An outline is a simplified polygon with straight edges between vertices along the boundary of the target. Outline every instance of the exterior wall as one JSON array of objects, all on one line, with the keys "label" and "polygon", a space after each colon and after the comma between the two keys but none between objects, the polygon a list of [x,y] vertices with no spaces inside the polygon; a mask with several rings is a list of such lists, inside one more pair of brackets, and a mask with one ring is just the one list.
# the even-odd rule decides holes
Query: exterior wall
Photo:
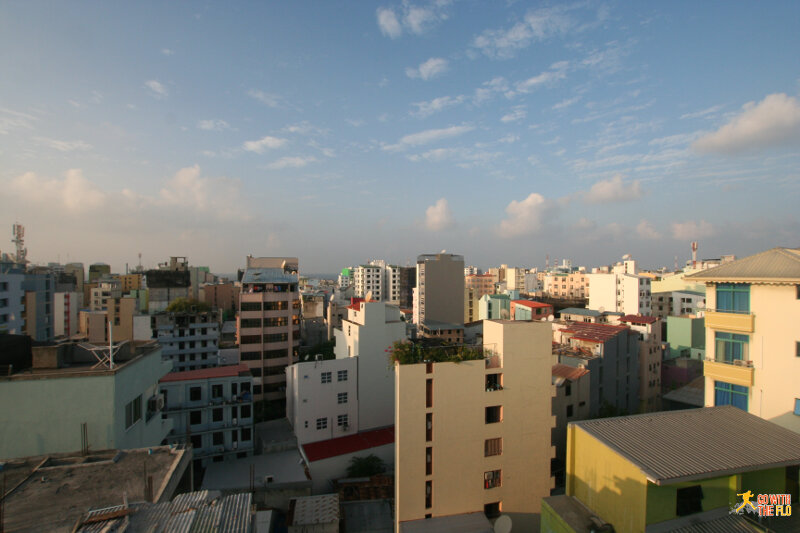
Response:
[{"label": "exterior wall", "polygon": [[221,283],[202,286],[199,291],[199,300],[208,304],[213,308],[218,308],[225,312],[235,313],[239,307],[239,300],[240,288],[231,283]]},{"label": "exterior wall", "polygon": [[54,338],[53,319],[53,298],[55,286],[55,276],[51,274],[26,274],[21,286],[25,292],[25,306],[23,313],[25,324],[25,333],[38,341],[50,341]]},{"label": "exterior wall", "polygon": [[172,361],[174,371],[183,371],[216,366],[218,361],[219,341],[220,334],[217,313],[162,313],[151,317],[152,331],[152,337],[157,339],[163,348],[163,357]]},{"label": "exterior wall", "polygon": [[353,271],[356,297],[364,298],[368,292],[372,292],[371,300],[378,301],[384,301],[384,295],[383,289],[384,281],[384,268],[376,265],[363,265],[356,267]]},{"label": "exterior wall", "polygon": [[[530,322],[507,322],[486,321],[484,325],[485,345],[495,351],[500,364],[491,368],[482,360],[472,361],[431,363],[429,374],[427,364],[396,365],[396,391],[395,488],[396,522],[420,519],[430,513],[433,517],[483,511],[485,504],[501,502],[502,512],[511,515],[515,525],[524,531],[532,530],[531,513],[539,513],[541,498],[548,495],[551,487],[550,460],[553,455],[551,432],[554,422],[551,409],[553,390],[550,377],[551,361],[551,334],[549,324]],[[485,457],[485,440],[502,438],[502,454]],[[500,406],[503,421],[486,424],[486,407]],[[486,489],[485,472],[501,470],[500,486]],[[502,390],[487,389],[486,375],[502,373]],[[426,382],[432,380],[432,407],[426,408]],[[432,474],[426,475],[426,450],[429,446],[432,454]],[[426,509],[426,484],[430,480],[432,487],[432,506]],[[432,415],[432,440],[426,441],[426,417]]]},{"label": "exterior wall", "polygon": [[479,305],[478,320],[502,319],[506,320],[511,318],[510,311],[510,299],[507,295],[493,294],[491,295],[484,295],[479,301]]},{"label": "exterior wall", "polygon": [[647,479],[639,469],[584,430],[571,424],[568,428],[567,445],[567,477],[566,494],[577,498],[603,520],[612,524],[618,533],[645,531],[647,502]]},{"label": "exterior wall", "polygon": [[[138,448],[159,445],[173,426],[156,414],[146,421],[147,399],[155,393],[158,379],[169,371],[170,364],[161,362],[160,350],[156,350],[114,371],[94,371],[67,373],[55,371],[51,374],[40,374],[37,379],[20,379],[12,377],[0,381],[0,425],[5,429],[0,434],[0,459],[17,457],[81,450],[81,424],[87,423],[89,449]],[[142,399],[142,418],[126,430],[125,425],[125,406],[140,395]]]},{"label": "exterior wall", "polygon": [[524,291],[525,285],[525,268],[510,267],[506,269],[507,289],[512,290]]},{"label": "exterior wall", "polygon": [[419,297],[419,319],[421,323],[430,320],[455,324],[461,324],[463,319],[463,301],[464,279],[463,273],[464,263],[463,256],[449,254],[419,255],[417,262],[417,285]]},{"label": "exterior wall", "polygon": [[8,272],[6,273],[0,273],[0,332],[12,334],[24,334],[25,293],[22,287],[24,279],[24,274]]},{"label": "exterior wall", "polygon": [[704,318],[691,316],[677,317],[671,316],[666,318],[667,324],[667,341],[669,344],[669,358],[685,357],[689,357],[693,359],[705,359],[705,331]]},{"label": "exterior wall", "polygon": [[478,320],[479,299],[476,296],[475,290],[465,286],[464,293],[464,324]]},{"label": "exterior wall", "polygon": [[589,308],[597,310],[602,308],[606,311],[620,312],[633,315],[641,314],[646,315],[651,315],[651,281],[648,277],[622,273],[612,273],[608,274],[594,273],[587,275],[591,290],[589,297]]},{"label": "exterior wall", "polygon": [[394,443],[371,448],[355,452],[307,463],[312,481],[312,495],[328,494],[334,491],[332,481],[347,477],[347,470],[353,457],[364,457],[370,455],[375,455],[385,463],[389,472],[394,471],[395,449]]},{"label": "exterior wall", "polygon": [[[292,425],[299,445],[355,434],[359,429],[359,395],[357,375],[358,366],[356,357],[331,360],[295,363],[286,368],[286,415]],[[347,425],[339,425],[338,418],[343,415],[347,416]],[[347,372],[344,380],[338,380],[340,371]],[[339,403],[339,394],[346,394],[346,401]],[[323,419],[325,427],[318,427],[318,421]],[[329,376],[329,380],[323,380],[323,375]]]},{"label": "exterior wall", "polygon": [[[193,444],[193,458],[200,461],[203,467],[215,460],[228,460],[252,455],[254,448],[254,414],[252,396],[248,391],[252,391],[252,377],[248,375],[174,381],[160,383],[159,389],[165,398],[164,416],[173,423],[173,429],[166,438],[168,444]],[[214,385],[222,385],[222,397],[212,397],[212,389]],[[200,388],[200,400],[191,401],[190,391],[194,388]],[[191,424],[191,412],[200,417],[200,423]],[[221,411],[222,416],[220,420],[214,421],[214,413]],[[221,440],[222,444],[214,444],[215,439]]]},{"label": "exterior wall", "polygon": [[491,274],[486,274],[484,275],[473,275],[465,276],[465,287],[474,289],[474,297],[478,299],[487,294],[494,294],[494,282]]},{"label": "exterior wall", "polygon": [[[555,447],[555,457],[563,461],[566,461],[567,427],[568,423],[588,419],[591,411],[590,384],[589,373],[575,380],[566,380],[562,385],[555,387],[555,394],[553,400],[553,411],[556,421],[553,433],[553,443]],[[573,414],[568,417],[568,409],[571,405]],[[569,384],[569,394],[567,396],[567,384]]]},{"label": "exterior wall", "polygon": [[[794,431],[800,433],[800,416],[793,414],[795,399],[800,398],[800,389],[796,377],[800,375],[800,359],[797,355],[798,345],[797,325],[800,321],[800,301],[797,297],[797,285],[754,285],[750,285],[750,314],[753,318],[752,332],[748,334],[749,338],[747,359],[751,360],[752,368],[734,366],[723,363],[712,364],[707,360],[715,358],[715,332],[722,331],[742,332],[722,327],[712,328],[706,315],[706,363],[705,367],[706,381],[706,406],[714,406],[714,377],[709,376],[710,367],[717,366],[721,371],[728,368],[745,379],[741,384],[746,384],[749,380],[748,412]],[[709,285],[707,292],[708,309],[716,309],[716,294],[714,285]],[[738,318],[736,313],[719,313],[725,318],[729,317]]]},{"label": "exterior wall", "polygon": [[589,295],[589,279],[586,273],[582,271],[568,273],[546,273],[543,277],[542,289],[544,293],[551,297],[572,299],[579,298],[587,298]]},{"label": "exterior wall", "polygon": [[[700,486],[703,494],[702,503],[702,511],[705,512],[721,508],[729,509],[737,500],[737,491],[740,475],[729,476],[698,481],[660,486],[647,482],[647,491],[646,525],[655,524],[679,518],[676,513],[677,497],[677,490],[683,488],[696,485]],[[773,485],[767,492],[779,492],[777,485]],[[754,489],[742,486],[742,491]]]},{"label": "exterior wall", "polygon": [[667,276],[663,276],[660,280],[653,281],[652,286],[653,293],[660,292],[684,291],[686,290],[702,292],[705,291],[705,284],[694,282],[684,279],[686,275],[698,272],[702,269],[687,269],[682,272]]},{"label": "exterior wall", "polygon": [[54,336],[71,336],[77,334],[78,330],[78,311],[79,293],[75,292],[59,292],[54,294]]}]

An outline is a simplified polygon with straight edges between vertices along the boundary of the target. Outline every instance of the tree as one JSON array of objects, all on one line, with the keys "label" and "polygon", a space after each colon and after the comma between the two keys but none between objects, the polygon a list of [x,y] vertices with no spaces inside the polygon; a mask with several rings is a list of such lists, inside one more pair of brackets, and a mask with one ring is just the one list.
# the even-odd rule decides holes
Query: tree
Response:
[{"label": "tree", "polygon": [[207,303],[192,299],[182,298],[178,298],[171,302],[166,309],[167,312],[206,312],[211,310],[211,308]]},{"label": "tree", "polygon": [[351,478],[366,477],[370,477],[374,475],[382,473],[386,471],[386,465],[380,458],[373,454],[363,457],[356,456],[351,459],[349,467],[347,469],[347,476]]}]

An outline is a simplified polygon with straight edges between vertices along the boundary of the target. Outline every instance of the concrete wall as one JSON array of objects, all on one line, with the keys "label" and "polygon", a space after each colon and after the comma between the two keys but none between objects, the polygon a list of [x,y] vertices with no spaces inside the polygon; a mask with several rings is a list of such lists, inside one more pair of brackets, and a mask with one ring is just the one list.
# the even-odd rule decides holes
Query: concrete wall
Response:
[{"label": "concrete wall", "polygon": [[333,481],[339,479],[347,477],[347,469],[350,465],[352,458],[373,455],[377,456],[386,464],[388,472],[392,472],[394,468],[395,454],[395,447],[393,443],[385,445],[311,462],[308,465],[312,480],[312,495],[324,494],[333,492]]}]

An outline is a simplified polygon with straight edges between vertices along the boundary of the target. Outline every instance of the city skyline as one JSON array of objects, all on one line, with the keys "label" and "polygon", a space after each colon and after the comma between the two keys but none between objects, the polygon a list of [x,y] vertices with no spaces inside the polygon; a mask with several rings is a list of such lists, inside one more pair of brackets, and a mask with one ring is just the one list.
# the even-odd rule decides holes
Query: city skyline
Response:
[{"label": "city skyline", "polygon": [[692,240],[700,241],[699,257],[744,256],[775,246],[797,246],[800,223],[793,211],[800,158],[800,76],[794,56],[800,42],[794,23],[800,14],[797,3],[704,5],[682,4],[650,6],[597,2],[543,5],[437,1],[333,4],[141,5],[7,3],[0,7],[0,68],[5,74],[0,81],[0,186],[0,251],[12,253],[10,224],[23,223],[32,262],[107,262],[116,272],[139,261],[151,267],[177,254],[220,273],[236,272],[247,256],[298,256],[302,272],[327,273],[372,258],[414,265],[417,255],[445,250],[463,255],[467,264],[543,266],[545,254],[588,266],[610,264],[629,252],[646,268],[684,264]]}]

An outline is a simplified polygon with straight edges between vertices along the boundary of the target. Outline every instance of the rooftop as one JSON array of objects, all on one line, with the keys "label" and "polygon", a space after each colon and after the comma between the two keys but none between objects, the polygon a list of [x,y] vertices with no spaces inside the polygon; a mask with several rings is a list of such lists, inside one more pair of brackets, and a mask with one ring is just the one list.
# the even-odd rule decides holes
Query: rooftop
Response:
[{"label": "rooftop", "polygon": [[179,381],[202,380],[217,378],[244,376],[250,377],[250,372],[249,367],[245,364],[233,365],[192,370],[180,372],[172,372],[166,375],[159,380],[160,383],[174,382]]},{"label": "rooftop", "polygon": [[435,330],[458,329],[463,329],[463,324],[450,323],[433,320],[425,320],[421,322],[421,326],[430,330]]},{"label": "rooftop", "polygon": [[620,322],[625,322],[633,324],[641,325],[652,324],[658,321],[658,318],[656,317],[644,315],[625,315],[620,318]]},{"label": "rooftop", "polygon": [[552,366],[552,376],[555,378],[561,378],[565,380],[569,380],[574,381],[585,375],[589,374],[589,370],[585,369],[586,368],[575,367],[559,363]]},{"label": "rooftop", "polygon": [[287,519],[288,525],[293,526],[336,523],[338,526],[339,516],[339,498],[338,494],[325,494],[313,496],[299,497],[290,502],[289,515]]},{"label": "rooftop", "polygon": [[544,303],[528,300],[514,300],[511,302],[516,305],[520,305],[525,306],[531,308],[548,308],[552,305]]},{"label": "rooftop", "polygon": [[305,455],[309,462],[312,462],[361,451],[376,447],[394,443],[394,426],[360,433],[352,435],[302,445]]},{"label": "rooftop", "polygon": [[786,283],[795,284],[800,283],[800,249],[784,248],[772,248],[772,249],[709,269],[688,275],[684,279],[695,281],[719,282],[770,283]]},{"label": "rooftop", "polygon": [[167,482],[179,478],[190,463],[191,451],[167,446],[145,449],[92,451],[86,456],[76,453],[22,458],[5,462],[3,469],[8,490],[4,503],[4,525],[8,531],[70,531],[86,509],[121,505],[126,497],[129,502],[145,501],[143,471],[153,478],[154,499],[158,500]]},{"label": "rooftop", "polygon": [[[208,465],[202,483],[202,489],[209,490],[234,491],[244,489],[249,489],[251,466],[253,466],[255,487],[258,490],[267,487],[279,489],[289,486],[310,486],[311,482],[307,477],[303,464],[302,457],[297,448],[287,450],[251,456],[217,463],[213,462]],[[267,476],[271,476],[271,481],[267,481]]]},{"label": "rooftop", "polygon": [[287,271],[282,268],[247,268],[241,280],[243,284],[248,283],[298,283],[298,274]]},{"label": "rooftop", "polygon": [[566,328],[562,329],[563,332],[572,333],[572,338],[594,342],[605,342],[622,333],[631,330],[626,326],[617,326],[605,324],[578,322],[568,324]]},{"label": "rooftop", "polygon": [[699,376],[684,386],[664,394],[663,398],[667,400],[681,403],[698,407],[703,407],[705,404],[705,376]]},{"label": "rooftop", "polygon": [[800,464],[800,435],[789,430],[732,406],[720,406],[667,412],[660,412],[623,417],[600,419],[570,423],[584,430],[633,463],[653,484],[666,485]]},{"label": "rooftop", "polygon": [[561,315],[562,316],[566,314],[572,315],[576,315],[596,317],[603,315],[600,311],[590,309],[580,308],[565,308],[560,311]]},{"label": "rooftop", "polygon": [[490,521],[483,512],[474,512],[476,513],[463,514],[430,518],[401,522],[399,529],[400,533],[434,533],[447,532],[470,533],[492,533],[494,530]]}]

